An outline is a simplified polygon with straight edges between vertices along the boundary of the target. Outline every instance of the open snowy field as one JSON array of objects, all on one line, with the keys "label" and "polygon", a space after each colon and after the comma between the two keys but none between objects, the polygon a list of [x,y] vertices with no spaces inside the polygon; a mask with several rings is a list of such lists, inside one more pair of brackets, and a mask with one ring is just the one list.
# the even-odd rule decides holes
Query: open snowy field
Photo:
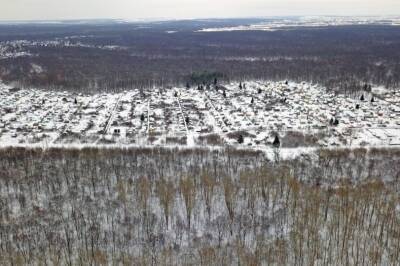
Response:
[{"label": "open snowy field", "polygon": [[67,144],[90,144],[157,145],[212,146],[233,145],[257,147],[271,146],[277,135],[282,147],[357,146],[389,146],[400,145],[400,91],[387,91],[376,88],[353,97],[338,96],[317,85],[305,83],[255,81],[201,87],[142,90],[134,90],[112,94],[108,93],[89,95],[66,92],[55,92],[32,89],[20,89],[1,84],[0,89],[0,142],[1,146],[40,144],[46,145]]},{"label": "open snowy field", "polygon": [[267,21],[259,23],[247,25],[243,25],[231,27],[211,28],[205,28],[199,31],[202,32],[215,32],[238,31],[270,31],[285,30],[297,28],[302,27],[312,27],[316,28],[321,27],[340,26],[353,25],[383,25],[400,26],[400,18],[396,16],[392,16],[382,17],[378,16],[358,17],[345,17],[335,16],[331,17],[311,16],[303,16],[295,19],[293,18],[271,19]]}]

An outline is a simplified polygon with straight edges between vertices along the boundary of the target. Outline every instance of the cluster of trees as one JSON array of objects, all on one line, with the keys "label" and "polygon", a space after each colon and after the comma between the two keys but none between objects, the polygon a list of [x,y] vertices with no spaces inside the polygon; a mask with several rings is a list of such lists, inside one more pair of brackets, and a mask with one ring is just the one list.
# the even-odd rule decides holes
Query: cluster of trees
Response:
[{"label": "cluster of trees", "polygon": [[[272,264],[279,265],[350,264],[354,265],[381,264],[395,265],[400,259],[399,182],[399,150],[321,150],[314,156],[290,160],[269,161],[262,152],[230,149],[183,149],[177,150],[157,148],[127,149],[37,149],[10,148],[0,150],[0,264],[17,265],[25,264],[160,265],[188,264],[195,265],[249,265]],[[389,170],[386,163],[392,166]]]},{"label": "cluster of trees", "polygon": [[[391,88],[399,86],[400,76],[400,32],[397,27],[387,26],[347,26],[311,29],[303,28],[272,32],[254,31],[228,32],[194,32],[200,28],[216,26],[216,21],[197,23],[168,23],[128,26],[124,24],[105,27],[101,30],[91,25],[69,28],[63,31],[55,29],[43,33],[47,26],[37,26],[35,31],[28,26],[22,26],[17,29],[4,27],[0,39],[7,40],[19,39],[48,40],[82,34],[82,37],[75,37],[72,41],[95,46],[113,45],[124,47],[124,49],[109,50],[98,48],[53,46],[49,47],[43,45],[26,48],[34,57],[13,58],[0,61],[0,78],[6,81],[16,81],[22,86],[38,86],[56,89],[68,89],[96,91],[101,90],[122,90],[134,87],[150,88],[154,86],[192,85],[211,82],[215,78],[227,81],[250,79],[292,80],[316,82],[347,93],[362,90],[365,84],[378,84]],[[31,62],[41,66],[46,72],[36,73],[31,71]],[[169,35],[166,30],[179,31]],[[29,30],[29,36],[25,33]]]},{"label": "cluster of trees", "polygon": [[202,85],[212,84],[217,85],[218,78],[219,79],[223,77],[223,73],[213,72],[203,71],[205,72],[197,72],[191,73],[189,77],[190,81],[189,86],[190,84],[199,86]]}]

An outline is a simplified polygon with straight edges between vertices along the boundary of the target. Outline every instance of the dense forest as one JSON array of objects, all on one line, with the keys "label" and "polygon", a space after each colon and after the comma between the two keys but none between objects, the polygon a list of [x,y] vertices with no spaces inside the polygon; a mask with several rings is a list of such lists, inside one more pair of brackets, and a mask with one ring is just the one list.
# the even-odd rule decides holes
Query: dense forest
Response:
[{"label": "dense forest", "polygon": [[[375,25],[336,26],[313,28],[301,27],[294,29],[271,31],[198,32],[201,28],[231,26],[258,22],[255,20],[226,20],[218,21],[179,21],[152,23],[118,23],[62,25],[1,25],[0,44],[10,50],[30,52],[31,56],[8,57],[0,60],[0,78],[7,82],[13,82],[18,86],[57,89],[68,89],[89,92],[101,90],[123,90],[135,87],[151,88],[154,86],[197,85],[193,77],[205,72],[214,73],[224,81],[256,79],[308,81],[325,85],[329,88],[346,92],[358,90],[366,84],[382,85],[391,88],[399,86],[400,76],[400,28],[396,26]],[[9,44],[18,40],[26,40],[33,43],[21,45]],[[40,66],[43,71],[32,71],[32,65]],[[204,84],[212,80],[202,80]]]},{"label": "dense forest", "polygon": [[260,151],[251,151],[229,148],[216,149],[112,148],[107,149],[95,148],[74,149],[52,148],[5,148],[0,151],[0,264],[6,265],[245,265],[396,265],[400,260],[400,204],[399,200],[400,154],[399,149],[344,149],[320,150],[314,153],[300,155],[294,159],[284,159],[277,150],[273,160]]}]

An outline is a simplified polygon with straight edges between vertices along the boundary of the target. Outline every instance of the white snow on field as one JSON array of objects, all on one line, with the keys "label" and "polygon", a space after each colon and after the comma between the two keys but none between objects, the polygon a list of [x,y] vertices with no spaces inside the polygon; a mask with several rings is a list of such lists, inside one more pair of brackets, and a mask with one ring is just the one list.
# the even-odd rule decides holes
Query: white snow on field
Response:
[{"label": "white snow on field", "polygon": [[391,146],[400,144],[400,91],[383,91],[379,88],[379,94],[363,93],[364,100],[337,95],[318,85],[306,83],[255,81],[206,87],[178,88],[169,89],[157,88],[144,91],[136,89],[119,93],[104,93],[93,95],[76,94],[68,92],[55,92],[32,89],[20,89],[0,84],[0,145],[61,144],[65,145],[80,144],[103,145],[112,144],[131,145],[225,146],[230,145],[258,148],[271,146],[276,136],[280,138],[281,146],[289,148],[329,146]]},{"label": "white snow on field", "polygon": [[[86,36],[71,36],[73,37],[57,38],[53,40],[38,41],[24,40],[0,41],[0,60],[3,59],[23,57],[31,57],[36,56],[28,50],[35,47],[78,47],[94,49],[111,50],[124,50],[128,49],[125,47],[114,45],[93,45],[80,42],[75,40],[75,38],[83,38]],[[42,67],[36,64],[31,64],[32,72],[40,73],[43,71]]]},{"label": "white snow on field", "polygon": [[212,32],[235,31],[269,31],[286,30],[291,28],[304,27],[322,27],[335,26],[358,25],[381,25],[400,26],[400,17],[342,17],[336,16],[332,17],[308,16],[303,17],[293,18],[286,19],[282,18],[272,18],[268,19],[264,22],[257,24],[235,26],[235,27],[207,28],[197,31],[200,32]]}]

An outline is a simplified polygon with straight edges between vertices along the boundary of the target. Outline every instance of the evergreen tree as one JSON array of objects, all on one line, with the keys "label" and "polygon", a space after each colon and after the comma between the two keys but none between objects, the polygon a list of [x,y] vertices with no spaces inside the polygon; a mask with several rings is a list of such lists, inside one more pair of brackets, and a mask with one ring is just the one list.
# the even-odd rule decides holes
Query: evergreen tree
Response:
[{"label": "evergreen tree", "polygon": [[261,94],[262,92],[261,88],[258,89],[258,94]]},{"label": "evergreen tree", "polygon": [[358,105],[357,103],[355,108],[358,110],[360,107],[359,103]]},{"label": "evergreen tree", "polygon": [[336,117],[335,120],[333,124],[335,126],[339,125],[339,121]]},{"label": "evergreen tree", "polygon": [[75,97],[74,102],[75,105],[78,104],[77,97],[76,99]]},{"label": "evergreen tree", "polygon": [[374,103],[375,101],[374,97],[371,98],[371,103]]},{"label": "evergreen tree", "polygon": [[274,141],[273,142],[273,146],[277,148],[281,147],[280,146],[280,140],[278,136],[279,135],[276,135]]},{"label": "evergreen tree", "polygon": [[190,85],[188,81],[186,84],[186,88],[189,89],[190,89]]},{"label": "evergreen tree", "polygon": [[254,98],[252,96],[251,103],[252,104],[254,104]]},{"label": "evergreen tree", "polygon": [[239,144],[243,144],[244,143],[244,139],[243,135],[240,134],[238,137],[238,140],[237,140]]},{"label": "evergreen tree", "polygon": [[239,88],[239,89],[243,89],[242,83],[240,81]]},{"label": "evergreen tree", "polygon": [[188,125],[190,123],[190,119],[191,118],[187,117],[185,119],[186,124]]},{"label": "evergreen tree", "polygon": [[218,81],[216,77],[214,80],[214,85],[217,85]]},{"label": "evergreen tree", "polygon": [[145,118],[145,115],[143,114],[142,113],[140,118],[141,122],[144,122]]},{"label": "evergreen tree", "polygon": [[223,97],[226,98],[227,97],[226,92],[227,91],[223,90]]},{"label": "evergreen tree", "polygon": [[364,101],[365,100],[364,95],[363,93],[360,98],[360,101]]}]

